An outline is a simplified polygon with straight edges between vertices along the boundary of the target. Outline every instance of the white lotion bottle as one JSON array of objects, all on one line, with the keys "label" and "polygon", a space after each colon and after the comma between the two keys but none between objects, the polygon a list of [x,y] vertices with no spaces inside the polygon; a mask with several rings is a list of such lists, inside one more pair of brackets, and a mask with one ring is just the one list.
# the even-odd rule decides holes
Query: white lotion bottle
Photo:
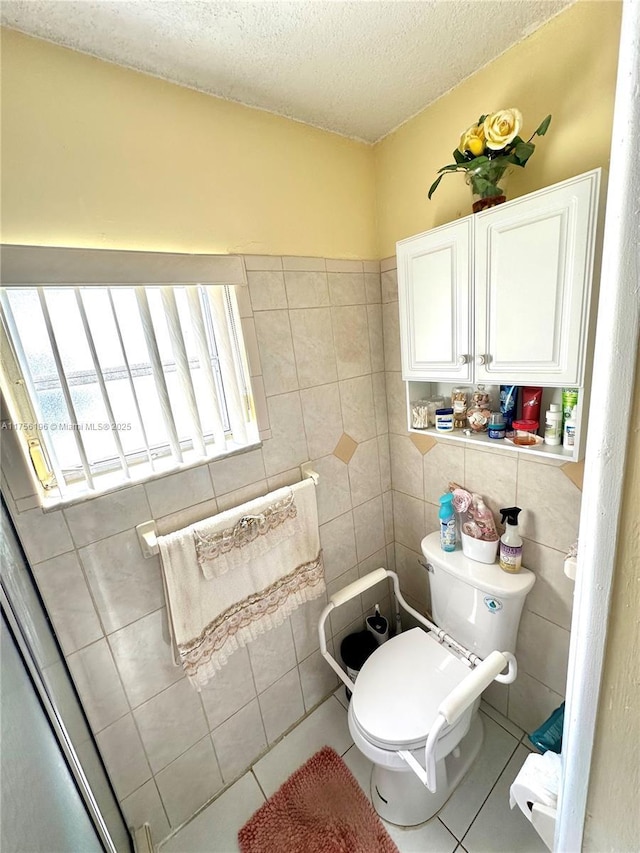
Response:
[{"label": "white lotion bottle", "polygon": [[550,409],[546,412],[545,421],[544,443],[548,445],[560,445],[562,440],[562,422],[563,414],[560,404],[550,404]]}]

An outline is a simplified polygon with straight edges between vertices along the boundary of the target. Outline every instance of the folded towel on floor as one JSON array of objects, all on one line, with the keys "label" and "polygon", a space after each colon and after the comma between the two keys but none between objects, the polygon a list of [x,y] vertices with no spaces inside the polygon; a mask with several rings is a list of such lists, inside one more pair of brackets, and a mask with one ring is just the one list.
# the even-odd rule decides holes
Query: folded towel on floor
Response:
[{"label": "folded towel on floor", "polygon": [[286,539],[293,536],[304,536],[302,520],[299,515],[293,488],[287,487],[226,511],[193,526],[193,533],[198,563],[206,579],[211,580],[262,556]]},{"label": "folded towel on floor", "polygon": [[[169,624],[177,657],[193,685],[200,690],[226,662],[233,652],[270,628],[277,627],[301,604],[316,598],[325,591],[324,570],[320,547],[315,486],[311,479],[292,486],[300,525],[298,533],[283,539],[267,552],[210,580],[205,579],[197,558],[194,530],[200,523],[158,538]],[[247,504],[237,508],[241,515],[246,514]]]}]

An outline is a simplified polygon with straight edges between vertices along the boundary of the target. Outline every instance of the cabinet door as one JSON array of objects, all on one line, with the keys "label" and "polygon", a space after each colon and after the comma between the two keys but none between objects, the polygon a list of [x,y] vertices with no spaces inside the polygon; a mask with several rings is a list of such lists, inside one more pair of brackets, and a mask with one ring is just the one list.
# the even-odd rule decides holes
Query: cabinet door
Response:
[{"label": "cabinet door", "polygon": [[599,170],[532,194],[476,216],[476,321],[476,379],[480,381],[559,386],[583,384],[599,179]]},{"label": "cabinet door", "polygon": [[397,243],[398,282],[402,373],[404,379],[462,382],[470,382],[472,369],[471,346],[472,318],[471,299],[472,234],[472,217],[455,222]]}]

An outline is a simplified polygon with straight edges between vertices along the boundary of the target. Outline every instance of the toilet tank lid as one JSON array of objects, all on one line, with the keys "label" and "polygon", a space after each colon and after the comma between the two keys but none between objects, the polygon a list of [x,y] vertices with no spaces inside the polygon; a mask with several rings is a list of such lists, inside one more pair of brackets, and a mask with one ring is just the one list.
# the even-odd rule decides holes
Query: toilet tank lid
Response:
[{"label": "toilet tank lid", "polygon": [[513,574],[503,571],[497,563],[487,564],[475,561],[467,557],[459,547],[453,552],[443,552],[440,546],[440,533],[437,531],[426,536],[422,541],[421,546],[424,556],[436,566],[462,581],[492,595],[498,595],[504,598],[526,596],[535,583],[535,573],[523,567],[520,572]]}]

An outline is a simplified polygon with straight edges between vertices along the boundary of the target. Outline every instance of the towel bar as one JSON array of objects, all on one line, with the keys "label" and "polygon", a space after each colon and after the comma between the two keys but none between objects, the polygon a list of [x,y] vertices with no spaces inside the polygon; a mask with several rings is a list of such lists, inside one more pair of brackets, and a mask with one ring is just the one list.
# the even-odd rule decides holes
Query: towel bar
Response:
[{"label": "towel bar", "polygon": [[[137,525],[135,529],[139,540],[141,550],[144,558],[147,559],[157,555],[159,552],[157,528],[155,520],[151,520]],[[312,479],[317,487],[320,478],[317,472],[307,466],[301,466],[302,479]]]}]

